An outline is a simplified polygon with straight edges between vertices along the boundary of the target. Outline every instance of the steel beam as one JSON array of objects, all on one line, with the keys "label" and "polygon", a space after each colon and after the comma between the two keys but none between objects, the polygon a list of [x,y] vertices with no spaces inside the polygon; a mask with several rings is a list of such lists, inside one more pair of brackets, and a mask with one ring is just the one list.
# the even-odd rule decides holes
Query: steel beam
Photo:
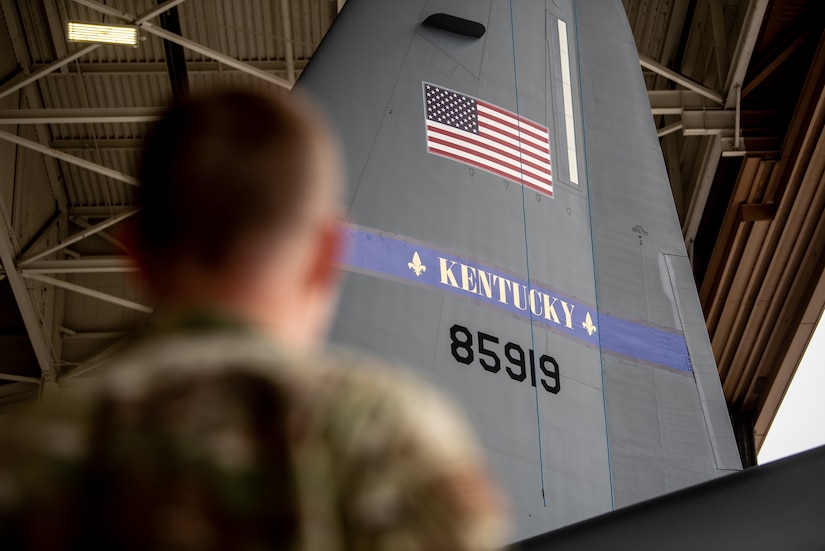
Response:
[{"label": "steel beam", "polygon": [[[44,10],[46,13],[47,22],[55,53],[60,57],[67,55],[69,51],[64,32],[66,17],[60,13],[59,0],[44,0]],[[64,74],[68,73],[67,66],[64,66],[59,70]]]},{"label": "steel beam", "polygon": [[17,375],[0,373],[0,380],[40,385],[42,380],[34,377],[21,376]]},{"label": "steel beam", "polygon": [[164,109],[160,108],[136,108],[124,109],[110,108],[96,109],[0,109],[0,125],[54,124],[91,124],[114,123],[132,123],[153,122],[162,116]]},{"label": "steel beam", "polygon": [[677,122],[665,126],[657,130],[657,137],[661,138],[662,137],[667,135],[678,131],[683,129],[683,122]]},{"label": "steel beam", "polygon": [[721,0],[709,0],[709,7],[713,38],[715,58],[719,84],[725,82],[730,66],[729,56],[725,26],[723,9]]},{"label": "steel beam", "polygon": [[290,5],[291,0],[280,0],[281,25],[283,36],[284,54],[287,70],[287,80],[293,84],[296,79],[294,59],[292,24]]},{"label": "steel beam", "polygon": [[[58,57],[66,55],[68,51],[68,45],[64,32],[66,16],[61,10],[65,11],[65,3],[61,4],[61,0],[43,0],[47,15],[47,19],[54,50]],[[60,336],[59,328],[64,318],[65,308],[65,290],[55,288],[51,294],[50,299],[51,308],[49,312],[51,323],[50,341],[55,358],[60,362],[63,357],[63,342]],[[58,239],[64,239],[68,232],[68,217],[66,213],[65,201],[56,214]],[[38,125],[34,128],[42,128],[42,138],[37,140],[44,145],[50,145],[51,134],[45,125]],[[60,74],[68,75],[68,65],[60,68]],[[57,165],[57,160],[46,156],[43,160]],[[30,104],[30,108],[43,108],[42,103]],[[33,95],[34,91],[30,88],[26,90]],[[65,196],[65,191],[61,185],[61,193]],[[44,385],[40,390],[45,390],[49,385]],[[62,179],[58,182],[62,185]]]},{"label": "steel beam", "polygon": [[154,8],[151,9],[138,16],[134,21],[135,24],[140,26],[149,20],[185,2],[187,0],[168,0]]},{"label": "steel beam", "polygon": [[59,212],[57,212],[52,215],[50,219],[43,224],[26,245],[21,246],[19,254],[24,255],[38,246],[38,244],[49,236],[52,232],[59,224],[63,215]]},{"label": "steel beam", "polygon": [[85,374],[97,369],[106,359],[114,353],[122,349],[122,343],[118,341],[107,347],[102,351],[78,366],[67,374],[61,376],[57,381],[62,384],[64,382]]},{"label": "steel beam", "polygon": [[688,90],[649,90],[648,95],[653,115],[681,115],[682,111],[689,110],[720,109],[718,105],[711,102],[706,98],[696,92]]},{"label": "steel beam", "polygon": [[137,266],[129,257],[123,256],[121,257],[89,258],[58,260],[43,260],[29,263],[26,267],[20,270],[22,274],[79,273],[122,273],[139,271]]},{"label": "steel beam", "polygon": [[751,0],[745,18],[745,22],[739,37],[725,85],[726,97],[724,105],[727,110],[735,106],[735,89],[742,86],[764,18],[770,0]]},{"label": "steel beam", "polygon": [[291,90],[293,84],[285,79],[272,75],[222,53],[170,32],[147,22],[143,24],[141,28],[147,32],[173,42],[202,55],[209,57],[241,71],[271,83],[282,87]]},{"label": "steel beam", "polygon": [[[165,62],[82,62],[78,61],[66,67],[67,73],[87,75],[91,74],[114,75],[127,74],[167,74],[167,68]],[[234,72],[239,70],[232,68],[228,68],[217,61],[211,60],[191,60],[186,63],[188,73]],[[286,60],[240,60],[244,63],[262,71],[274,71],[287,72]],[[301,71],[306,68],[308,61],[303,59],[293,61],[295,71]],[[38,69],[44,66],[40,64],[33,64],[32,69]]]},{"label": "steel beam", "polygon": [[139,26],[164,12],[185,2],[187,0],[169,0],[150,9],[135,17],[127,12],[121,11],[94,0],[73,0],[77,3],[97,11]]},{"label": "steel beam", "polygon": [[87,0],[74,0],[75,3],[82,5],[110,16],[130,22],[134,21],[134,17],[127,13],[106,5],[99,2]]},{"label": "steel beam", "polygon": [[734,139],[734,147],[738,150],[740,147],[740,126],[741,104],[741,87],[737,85],[735,92],[735,117],[734,124],[735,122]]},{"label": "steel beam", "polygon": [[101,44],[89,44],[73,51],[36,71],[32,72],[29,76],[20,81],[8,85],[0,90],[0,99],[9,95],[29,84],[54,71],[59,69],[64,66],[98,48]]},{"label": "steel beam", "polygon": [[[189,82],[184,49],[180,45],[164,40],[163,45],[167,67],[168,74],[172,91],[172,97],[175,99],[180,99],[189,95]],[[159,20],[160,27],[172,33],[181,34],[181,29],[179,13],[177,7],[160,14]],[[158,0],[158,4],[162,4],[164,0]]]},{"label": "steel beam", "polygon": [[[128,253],[129,251],[128,247],[123,242],[104,231],[98,231],[96,236],[114,245],[123,251]],[[85,229],[91,229],[95,226],[79,217],[70,217],[71,222]]]},{"label": "steel beam", "polygon": [[661,141],[663,151],[669,171],[669,178],[675,204],[680,221],[685,219],[685,201],[680,163],[678,150],[676,142],[678,136],[671,136],[663,139]]},{"label": "steel beam", "polygon": [[138,212],[138,208],[131,208],[78,233],[66,238],[57,244],[42,251],[27,256],[18,262],[18,267],[25,267],[33,262],[82,240],[122,221]]},{"label": "steel beam", "polygon": [[16,144],[64,161],[122,182],[132,185],[138,185],[138,179],[114,170],[52,148],[44,146],[38,143],[4,131],[0,130],[0,138]]},{"label": "steel beam", "polygon": [[659,137],[680,129],[684,129],[683,136],[695,136],[717,134],[727,137],[732,135],[735,139],[739,118],[739,110],[726,110],[712,104],[703,96],[693,91],[681,90],[657,90],[647,92],[651,106],[651,111],[654,116],[665,115],[680,115],[683,120],[679,123],[675,123],[658,130]]},{"label": "steel beam", "polygon": [[271,83],[291,90],[293,83],[260,70],[248,64],[176,34],[151,24],[147,20],[183,2],[185,0],[171,0],[164,3],[136,18],[132,19],[130,14],[114,9],[94,0],[73,0],[79,3],[91,8],[128,21],[130,20],[135,24],[139,25],[143,31],[157,36],[232,67]]},{"label": "steel beam", "polygon": [[[17,17],[6,17],[6,21],[11,38],[12,49],[17,60],[27,75],[31,70],[27,45],[25,44],[23,27]],[[67,207],[67,201],[61,168],[55,159],[46,157],[44,161],[50,187],[59,211],[64,212]],[[37,109],[42,107],[42,98],[33,87],[29,86],[23,88],[18,95],[23,97],[18,99],[18,105],[22,104],[21,99],[25,99],[29,107]],[[45,125],[38,124],[34,126],[37,142],[48,146],[50,134]],[[0,0],[3,12],[10,15],[16,11],[10,0]],[[58,52],[62,56],[66,52]],[[15,84],[22,82],[22,81],[15,81]]]},{"label": "steel beam", "polygon": [[[663,44],[660,50],[661,54],[657,60],[665,66],[671,66],[675,61],[682,35],[685,25],[687,16],[690,11],[690,2],[683,0],[679,0],[671,3],[668,12],[668,23],[665,31]],[[666,88],[665,78],[658,74],[658,78],[654,79],[652,89]]]},{"label": "steel beam", "polygon": [[54,380],[56,376],[53,354],[44,335],[41,320],[27,287],[15,264],[16,251],[12,239],[11,221],[8,217],[3,200],[0,197],[0,258],[26,329],[36,358],[45,379]]},{"label": "steel beam", "polygon": [[[89,44],[81,47],[60,57],[53,62],[33,72],[27,77],[19,81],[9,84],[5,87],[0,89],[0,99],[9,95],[44,76],[65,66],[77,59],[100,47],[100,44]],[[129,15],[99,3],[88,0],[74,0],[77,2],[91,8],[120,18],[129,20],[139,25],[167,10],[180,4],[186,0],[172,0],[148,10],[136,18],[132,18]]]},{"label": "steel beam", "polygon": [[724,104],[724,97],[717,92],[677,72],[646,56],[639,54],[639,58],[641,66],[654,72],[687,88],[711,100],[720,105]]},{"label": "steel beam", "polygon": [[79,138],[75,139],[56,139],[51,141],[51,148],[59,150],[72,150],[76,151],[91,150],[127,150],[142,149],[146,142],[144,139],[134,138],[104,138],[95,140],[90,138]]},{"label": "steel beam", "polygon": [[685,221],[683,225],[683,233],[692,262],[693,258],[692,253],[693,245],[716,171],[722,152],[723,145],[719,135],[710,135],[707,146],[701,155],[702,163],[696,173]]},{"label": "steel beam", "polygon": [[[0,101],[16,103],[20,106],[26,103],[30,109],[39,109],[43,107],[42,97],[35,86],[26,86],[24,80],[32,78],[33,69],[29,61],[29,50],[25,42],[24,30],[19,17],[12,15],[17,11],[10,0],[2,0],[2,9],[8,16],[6,20],[11,38],[12,50],[26,77],[14,82],[22,87],[6,98]],[[38,244],[41,238],[52,234],[55,222],[58,238],[63,237],[66,228],[64,212],[68,209],[61,167],[55,158],[44,156],[43,161],[51,191],[57,207],[57,212],[53,214],[51,223],[43,227],[27,247],[21,248],[15,245],[14,249],[19,254]],[[56,328],[62,318],[62,291],[58,290],[41,295],[39,300],[32,298],[33,303],[36,307],[40,324],[40,331],[46,341],[53,363],[55,375],[59,374],[60,368],[58,363],[61,356],[61,341],[54,338],[56,331],[49,331],[49,328]],[[48,25],[56,57],[60,60],[64,60],[71,55],[68,49],[61,29],[65,18],[60,17],[57,0],[52,0],[51,6],[44,2]],[[45,124],[34,124],[34,140],[45,146],[49,146],[50,132]],[[27,6],[18,2],[20,16],[23,17],[27,9],[34,9],[34,4]],[[34,70],[35,76],[41,74],[39,70],[49,71],[55,68],[44,65]],[[55,378],[45,373],[43,377],[47,384]],[[58,70],[65,73],[67,65],[63,64]],[[11,184],[16,187],[22,185],[17,180]]]},{"label": "steel beam", "polygon": [[152,312],[153,308],[145,305],[85,287],[66,281],[40,274],[22,273],[21,277],[62,288],[74,292],[120,306],[141,312],[148,313]]},{"label": "steel beam", "polygon": [[714,135],[727,136],[733,136],[735,131],[737,115],[736,111],[722,110],[708,110],[696,111],[692,110],[682,112],[683,135],[688,136]]},{"label": "steel beam", "polygon": [[69,329],[65,327],[60,327],[59,329],[63,339],[72,340],[102,340],[119,339],[129,334],[127,331],[111,331],[89,332],[80,332]]},{"label": "steel beam", "polygon": [[93,217],[97,218],[104,217],[110,217],[124,212],[133,209],[133,206],[115,205],[110,205],[108,206],[74,206],[69,208],[68,216],[75,217]]}]

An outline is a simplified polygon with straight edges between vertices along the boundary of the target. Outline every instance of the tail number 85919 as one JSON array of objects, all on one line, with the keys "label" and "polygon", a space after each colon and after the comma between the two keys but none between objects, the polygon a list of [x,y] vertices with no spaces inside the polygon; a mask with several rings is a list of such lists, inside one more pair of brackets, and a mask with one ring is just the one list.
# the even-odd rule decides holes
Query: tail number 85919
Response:
[{"label": "tail number 85919", "polygon": [[[476,353],[474,346],[474,334],[467,328],[461,325],[455,324],[450,328],[451,350],[453,358],[461,364],[470,365],[475,361]],[[492,335],[480,331],[476,332],[478,361],[485,371],[492,373],[498,373],[502,367],[502,360],[497,353],[502,349],[499,345],[500,339]],[[503,346],[503,356],[508,364],[504,366],[505,371],[512,380],[522,382],[526,380],[528,372],[527,357],[521,345],[507,341]],[[553,357],[543,353],[539,359],[538,366],[543,375],[539,381],[544,389],[553,394],[559,393],[561,386],[559,364]],[[536,388],[536,366],[534,350],[529,349],[529,372],[532,386]]]}]

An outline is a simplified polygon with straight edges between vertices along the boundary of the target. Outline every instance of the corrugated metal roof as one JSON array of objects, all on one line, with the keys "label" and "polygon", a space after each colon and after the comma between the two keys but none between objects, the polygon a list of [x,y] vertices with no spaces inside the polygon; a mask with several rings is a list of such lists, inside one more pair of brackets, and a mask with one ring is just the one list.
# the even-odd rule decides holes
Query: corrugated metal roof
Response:
[{"label": "corrugated metal roof", "polygon": [[[337,15],[337,2],[328,0],[290,0],[286,2],[254,0],[192,0],[176,7],[182,37],[283,79],[289,79],[289,65],[298,76]],[[173,95],[162,38],[143,31],[138,47],[101,46],[24,88],[19,99],[15,95],[1,101],[4,108],[45,109],[122,109],[166,106]],[[57,200],[45,201],[43,181],[34,186],[26,178],[48,178],[72,213],[94,214],[82,224],[94,225],[134,203],[136,189],[131,185],[64,161],[47,161],[57,168],[47,174],[40,155],[23,149],[13,186],[4,187],[0,198],[9,205],[14,233],[25,231],[25,235],[12,235],[19,241],[31,240],[37,220],[63,219],[56,210]],[[111,336],[135,328],[147,315],[69,290],[54,292],[51,285],[27,279],[32,301],[45,327],[64,327],[58,342],[47,345],[60,353],[55,362],[65,374],[111,345]],[[65,42],[66,20],[119,23],[126,22],[70,0],[0,1],[6,24],[0,31],[8,34],[6,50],[16,58],[17,67],[37,71],[83,46]],[[81,159],[134,177],[141,146],[150,128],[150,123],[112,122],[108,123],[56,123],[16,128],[19,134]],[[190,92],[196,93],[219,86],[244,86],[284,95],[285,89],[184,48]],[[54,274],[50,276],[122,298],[147,304],[150,299],[131,274],[117,273]],[[102,255],[123,255],[123,251],[111,242],[96,236],[49,255],[45,259],[98,258]],[[104,6],[136,16],[157,7],[156,0],[105,0]],[[19,365],[0,367],[0,373],[40,377],[34,354],[30,352],[13,356]],[[50,230],[50,243],[85,229],[79,225],[64,223]],[[288,8],[292,50],[291,60],[285,42],[283,3]],[[22,390],[0,397],[0,402],[9,401],[28,388],[22,384]],[[20,318],[8,322],[20,325],[18,334],[26,335]],[[0,76],[0,83],[16,76],[13,72]],[[161,26],[157,17],[149,22]]]}]

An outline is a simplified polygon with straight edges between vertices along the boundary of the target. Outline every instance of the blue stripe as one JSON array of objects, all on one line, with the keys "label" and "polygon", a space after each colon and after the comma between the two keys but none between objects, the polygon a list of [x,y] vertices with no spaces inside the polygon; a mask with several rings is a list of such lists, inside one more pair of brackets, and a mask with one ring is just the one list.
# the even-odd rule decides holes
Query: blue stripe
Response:
[{"label": "blue stripe", "polygon": [[[477,260],[464,257],[396,235],[358,226],[348,226],[346,236],[349,253],[344,263],[345,269],[378,277],[391,279],[474,300],[497,308],[515,317],[529,321],[531,317],[528,289],[532,289],[535,308],[531,320],[558,334],[598,349],[600,342],[603,352],[627,358],[633,361],[688,372],[692,371],[685,339],[682,334],[602,312],[597,316],[594,306],[534,281],[528,288],[526,279],[507,270]],[[489,297],[478,279],[480,270],[486,274],[488,282],[499,281],[499,285],[491,287]],[[410,265],[416,252],[423,267],[418,274]],[[462,288],[461,269],[462,264],[469,275],[467,290]],[[589,313],[592,326],[598,325],[593,332],[587,332],[586,318]],[[448,274],[442,274],[442,262],[445,267],[453,267]],[[520,300],[517,308],[513,288]],[[454,276],[457,286],[453,285],[449,275]],[[505,292],[505,301],[501,300],[502,287]]]}]

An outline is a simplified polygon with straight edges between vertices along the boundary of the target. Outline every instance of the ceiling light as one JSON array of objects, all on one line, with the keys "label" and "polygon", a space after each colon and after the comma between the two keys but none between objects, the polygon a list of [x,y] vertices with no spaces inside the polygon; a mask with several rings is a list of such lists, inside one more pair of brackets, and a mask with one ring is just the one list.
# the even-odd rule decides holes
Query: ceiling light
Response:
[{"label": "ceiling light", "polygon": [[77,42],[111,44],[126,45],[136,47],[138,42],[138,27],[134,25],[114,25],[68,21],[67,24],[67,36],[69,42]]}]

